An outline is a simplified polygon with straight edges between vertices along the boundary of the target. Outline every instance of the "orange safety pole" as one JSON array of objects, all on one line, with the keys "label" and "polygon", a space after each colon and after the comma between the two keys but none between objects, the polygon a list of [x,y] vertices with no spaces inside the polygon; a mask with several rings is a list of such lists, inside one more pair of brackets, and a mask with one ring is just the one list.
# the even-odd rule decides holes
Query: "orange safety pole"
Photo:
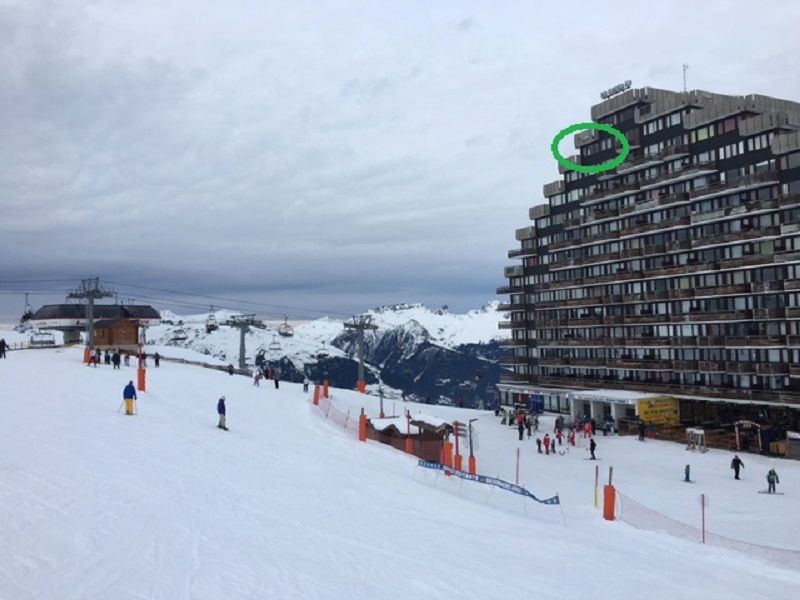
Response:
[{"label": "orange safety pole", "polygon": [[[458,470],[462,470],[462,458],[459,452],[459,437],[456,431],[455,440],[455,445],[454,468]],[[458,422],[455,420],[454,424],[458,430]]]},{"label": "orange safety pole", "polygon": [[91,350],[89,346],[85,346],[83,356],[83,361],[87,366],[90,362],[91,356]]},{"label": "orange safety pole", "polygon": [[312,401],[313,405],[317,406],[319,405],[320,393],[320,386],[316,383],[314,387],[313,399]]},{"label": "orange safety pole", "polygon": [[615,509],[616,491],[612,484],[613,471],[613,467],[609,467],[609,475],[608,484],[604,488],[604,499],[603,516],[605,520],[611,521],[615,520]]},{"label": "orange safety pole", "polygon": [[146,371],[144,361],[143,352],[143,348],[142,344],[139,344],[139,363],[137,375],[137,390],[142,392],[146,391]]},{"label": "orange safety pole", "polygon": [[407,422],[407,434],[406,434],[404,450],[406,453],[414,455],[414,441],[410,433],[410,411],[407,410],[406,414]]},{"label": "orange safety pole", "polygon": [[146,369],[139,367],[137,373],[137,390],[142,392],[146,391]]},{"label": "orange safety pole", "polygon": [[323,381],[323,397],[325,398],[329,398],[329,383],[327,379]]},{"label": "orange safety pole", "polygon": [[364,412],[364,410],[362,407],[359,419],[359,441],[367,441],[367,418]]},{"label": "orange safety pole", "polygon": [[616,492],[613,485],[604,485],[604,499],[603,516],[605,520],[611,521],[615,520],[615,502]]},{"label": "orange safety pole", "polygon": [[364,380],[358,380],[357,383],[357,391],[361,393],[365,393],[366,391],[366,381]]},{"label": "orange safety pole", "polygon": [[477,475],[476,460],[475,456],[473,455],[472,455],[468,457],[468,465],[469,473],[472,475]]}]

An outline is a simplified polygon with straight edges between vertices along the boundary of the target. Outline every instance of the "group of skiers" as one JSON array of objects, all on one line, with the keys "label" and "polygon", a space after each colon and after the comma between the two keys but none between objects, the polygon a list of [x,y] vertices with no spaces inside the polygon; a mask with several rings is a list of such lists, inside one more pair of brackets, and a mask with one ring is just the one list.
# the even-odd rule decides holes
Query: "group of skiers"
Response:
[{"label": "group of skiers", "polygon": [[[101,364],[111,365],[115,370],[120,368],[123,361],[126,367],[130,366],[131,354],[128,352],[124,352],[120,349],[111,352],[107,348],[104,353],[100,348],[96,348],[90,356],[87,366],[92,365],[96,367]],[[157,351],[153,356],[155,367],[160,367],[161,356]],[[141,353],[142,365],[146,367],[147,353]]]},{"label": "group of skiers", "polygon": [[[253,385],[256,387],[260,387],[260,382],[262,379],[267,380],[273,380],[275,389],[279,389],[280,376],[281,374],[279,369],[272,369],[264,366],[259,369],[255,369],[253,375]],[[304,381],[304,391],[307,391],[309,381],[307,376]]]},{"label": "group of skiers", "polygon": [[[776,484],[780,483],[778,475],[774,468],[770,468],[766,476],[768,487],[766,493],[772,494],[776,493]],[[738,455],[735,455],[731,461],[731,468],[734,472],[734,480],[740,480],[740,470],[745,467],[744,463]]]},{"label": "group of skiers", "polygon": [[[576,420],[572,428],[566,430],[564,416],[557,416],[554,425],[553,438],[547,432],[543,438],[536,437],[537,453],[548,455],[557,454],[556,445],[563,446],[565,441],[574,448],[576,444],[576,438],[581,431],[590,441],[588,449],[591,455],[591,460],[596,460],[595,452],[597,445],[593,437],[596,431],[596,424],[594,420],[587,417]],[[537,414],[530,414],[520,408],[514,413],[498,408],[494,411],[496,416],[502,415],[501,425],[516,425],[518,431],[519,441],[523,441],[526,430],[528,439],[532,438],[532,433],[539,431],[539,418]],[[604,431],[604,436],[610,430],[614,428],[606,424]]]}]

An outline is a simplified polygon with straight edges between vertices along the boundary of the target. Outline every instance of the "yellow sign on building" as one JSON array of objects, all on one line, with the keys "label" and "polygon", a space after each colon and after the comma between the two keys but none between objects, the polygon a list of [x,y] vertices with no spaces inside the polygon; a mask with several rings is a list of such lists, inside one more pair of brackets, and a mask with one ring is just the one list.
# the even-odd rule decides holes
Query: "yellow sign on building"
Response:
[{"label": "yellow sign on building", "polygon": [[678,400],[667,397],[657,397],[659,398],[645,399],[638,400],[638,414],[641,420],[648,424],[652,424],[658,426],[676,426],[680,424],[679,413],[679,405]]}]

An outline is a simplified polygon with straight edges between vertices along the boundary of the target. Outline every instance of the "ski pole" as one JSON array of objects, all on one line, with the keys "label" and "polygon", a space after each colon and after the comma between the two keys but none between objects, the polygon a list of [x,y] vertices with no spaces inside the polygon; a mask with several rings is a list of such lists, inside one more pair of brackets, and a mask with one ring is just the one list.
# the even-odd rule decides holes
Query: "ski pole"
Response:
[{"label": "ski pole", "polygon": [[117,413],[119,413],[121,411],[122,407],[124,404],[125,401],[124,398],[118,409]]}]

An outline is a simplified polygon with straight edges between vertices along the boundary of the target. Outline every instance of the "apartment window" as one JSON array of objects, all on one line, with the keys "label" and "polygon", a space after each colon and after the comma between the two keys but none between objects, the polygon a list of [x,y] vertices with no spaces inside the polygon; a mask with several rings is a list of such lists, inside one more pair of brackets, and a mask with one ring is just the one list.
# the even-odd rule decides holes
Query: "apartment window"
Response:
[{"label": "apartment window", "polygon": [[669,116],[669,125],[672,126],[680,124],[681,120],[681,116],[679,111],[670,115]]},{"label": "apartment window", "polygon": [[800,152],[796,153],[790,154],[782,158],[782,167],[785,169],[790,169],[800,167]]}]

